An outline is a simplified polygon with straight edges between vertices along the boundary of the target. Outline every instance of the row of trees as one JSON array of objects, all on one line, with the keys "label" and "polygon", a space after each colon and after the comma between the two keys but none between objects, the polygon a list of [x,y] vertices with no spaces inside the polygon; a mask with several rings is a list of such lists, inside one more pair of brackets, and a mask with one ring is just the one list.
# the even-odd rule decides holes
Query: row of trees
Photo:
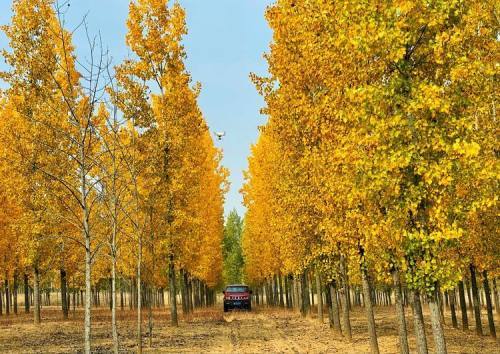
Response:
[{"label": "row of trees", "polygon": [[244,262],[241,245],[241,241],[243,226],[243,219],[238,215],[237,211],[233,209],[227,216],[224,231],[224,237],[222,246],[223,260],[224,258],[223,267],[223,284],[238,284],[242,283],[243,276]]},{"label": "row of trees", "polygon": [[90,353],[92,294],[100,282],[109,280],[114,351],[119,352],[116,321],[116,284],[126,282],[136,295],[135,305],[138,310],[138,348],[142,346],[142,302],[153,289],[169,288],[171,303],[171,323],[177,326],[176,285],[182,282],[183,308],[189,309],[189,284],[195,283],[206,292],[220,283],[222,271],[223,201],[227,185],[227,172],[221,165],[221,152],[215,147],[197,102],[200,86],[192,83],[184,64],[186,56],[181,40],[187,32],[184,11],[178,4],[169,7],[167,0],[139,0],[130,2],[126,41],[132,55],[113,68],[99,36],[91,37],[84,20],[77,30],[85,30],[90,50],[86,57],[77,57],[72,42],[72,32],[64,28],[69,3],[50,0],[14,0],[12,22],[2,28],[9,41],[9,48],[1,51],[9,68],[0,77],[7,85],[0,98],[0,174],[3,182],[0,188],[0,267],[6,295],[18,286],[20,277],[33,284],[34,323],[40,323],[40,282],[59,270],[64,313],[68,285],[74,290],[83,288],[85,313],[85,352]]},{"label": "row of trees", "polygon": [[[410,293],[419,353],[428,353],[420,297],[429,304],[436,353],[446,353],[439,303],[440,295],[458,287],[461,302],[464,297],[463,280],[470,279],[474,302],[476,332],[482,333],[477,277],[482,276],[487,306],[490,335],[495,336],[489,281],[498,277],[500,246],[498,223],[498,159],[496,102],[498,98],[498,16],[494,1],[320,1],[279,0],[267,10],[267,19],[273,31],[273,41],[268,55],[269,77],[251,76],[267,104],[263,112],[269,118],[252,150],[243,193],[247,210],[243,240],[247,279],[257,285],[273,282],[280,287],[273,277],[294,275],[307,290],[306,274],[312,271],[327,290],[332,291],[340,287],[343,304],[348,303],[350,286],[361,286],[373,353],[379,352],[372,306],[372,287],[392,286],[394,290],[401,352],[409,353],[401,286]],[[347,339],[351,338],[348,306],[343,306],[343,333]],[[467,314],[462,305],[462,319],[467,327]]]}]

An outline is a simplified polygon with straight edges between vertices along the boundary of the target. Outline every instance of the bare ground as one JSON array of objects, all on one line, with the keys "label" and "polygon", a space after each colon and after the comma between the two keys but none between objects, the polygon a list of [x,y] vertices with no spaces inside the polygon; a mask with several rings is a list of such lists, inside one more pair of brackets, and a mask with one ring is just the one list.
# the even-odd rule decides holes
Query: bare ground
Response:
[{"label": "bare ground", "polygon": [[[310,318],[302,318],[294,311],[260,308],[251,313],[237,312],[224,314],[220,308],[199,309],[194,314],[181,318],[179,328],[169,327],[169,318],[166,309],[154,311],[154,326],[151,347],[149,341],[148,334],[147,311],[144,315],[143,339],[144,351],[150,352],[223,353],[365,353],[370,352],[364,310],[356,307],[352,313],[353,340],[349,343],[329,328],[327,324],[320,324],[314,315]],[[54,307],[45,307],[42,312],[42,323],[39,327],[32,324],[32,316],[24,314],[0,317],[0,352],[23,353],[72,353],[81,351],[83,338],[82,312],[78,310],[67,320],[62,320],[61,311]],[[466,332],[445,326],[447,344],[449,353],[500,353],[498,342],[486,336],[479,337],[471,330]],[[398,353],[398,341],[394,311],[393,307],[376,307],[376,319],[381,353]],[[110,311],[102,308],[93,311],[93,350],[100,353],[106,353],[111,350]],[[135,312],[127,311],[118,311],[120,342],[120,350],[124,352],[134,352],[136,347],[136,329]],[[415,343],[410,313],[407,312],[411,352],[415,352]],[[427,323],[429,351],[434,352],[430,324]],[[447,324],[451,323],[448,317]]]}]

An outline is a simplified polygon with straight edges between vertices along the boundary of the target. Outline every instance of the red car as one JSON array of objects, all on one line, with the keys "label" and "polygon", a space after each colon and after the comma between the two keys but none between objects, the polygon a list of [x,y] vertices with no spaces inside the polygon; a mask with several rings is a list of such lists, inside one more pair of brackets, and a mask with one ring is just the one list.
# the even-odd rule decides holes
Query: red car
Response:
[{"label": "red car", "polygon": [[224,296],[224,312],[227,312],[231,309],[245,309],[249,311],[251,310],[251,296],[252,292],[247,285],[228,285],[223,292]]}]

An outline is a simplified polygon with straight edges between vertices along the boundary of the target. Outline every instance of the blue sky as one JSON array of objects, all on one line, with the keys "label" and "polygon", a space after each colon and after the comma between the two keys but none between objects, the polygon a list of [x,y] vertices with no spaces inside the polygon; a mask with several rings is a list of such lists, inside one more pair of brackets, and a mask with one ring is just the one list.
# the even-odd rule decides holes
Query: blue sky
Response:
[{"label": "blue sky", "polygon": [[[265,123],[265,118],[259,114],[259,110],[263,105],[263,101],[248,78],[250,72],[264,74],[267,68],[263,55],[267,50],[271,37],[271,32],[264,18],[265,9],[273,0],[180,0],[187,13],[188,34],[184,42],[188,57],[187,66],[194,80],[202,83],[202,90],[199,103],[211,130],[226,130],[226,138],[216,144],[224,150],[223,164],[230,170],[231,188],[227,196],[225,208],[226,213],[236,207],[241,216],[244,212],[239,192],[243,181],[242,171],[246,168],[250,146],[257,138],[257,126]],[[108,47],[116,64],[129,54],[125,45],[126,21],[129,0],[70,0],[71,5],[67,15],[67,28],[71,29],[78,24],[84,14],[88,13],[89,31],[95,34],[101,32],[104,44]],[[74,35],[74,41],[79,56],[85,56],[87,47],[84,32],[81,30]],[[0,24],[9,23],[11,0],[0,0]],[[5,48],[7,43],[3,33],[0,37],[0,47]],[[0,68],[5,69],[3,60],[0,60]]]}]

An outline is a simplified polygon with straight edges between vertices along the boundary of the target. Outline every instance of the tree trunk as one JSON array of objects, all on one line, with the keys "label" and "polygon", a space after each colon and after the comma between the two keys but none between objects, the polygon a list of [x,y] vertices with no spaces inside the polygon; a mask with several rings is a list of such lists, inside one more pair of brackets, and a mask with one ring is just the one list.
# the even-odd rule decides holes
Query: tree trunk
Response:
[{"label": "tree trunk", "polygon": [[24,301],[25,313],[29,313],[30,309],[29,292],[29,285],[28,276],[25,272],[24,277]]},{"label": "tree trunk", "polygon": [[471,287],[469,282],[466,278],[466,282],[465,282],[468,299],[468,307],[472,314],[473,314],[473,300],[472,296]]},{"label": "tree trunk", "polygon": [[332,306],[333,322],[334,329],[340,334],[342,334],[341,328],[340,317],[340,311],[339,309],[338,298],[337,283],[334,279],[330,287],[331,293]]},{"label": "tree trunk", "polygon": [[284,286],[285,296],[286,308],[290,308],[289,289],[289,281],[288,276],[285,276],[284,279]]},{"label": "tree trunk", "polygon": [[439,307],[438,298],[438,291],[436,286],[436,290],[433,293],[429,300],[429,304],[431,319],[434,342],[435,342],[435,349],[437,354],[446,354],[447,352],[445,340],[442,326],[441,317],[441,312]]},{"label": "tree trunk", "polygon": [[423,316],[421,303],[420,299],[420,295],[417,291],[413,290],[412,293],[412,308],[414,321],[415,333],[417,345],[417,352],[420,354],[428,354],[427,342],[426,338],[424,320]]},{"label": "tree trunk", "polygon": [[321,324],[322,322],[323,324],[323,301],[321,287],[321,276],[318,270],[316,269],[315,275],[316,277],[316,286],[318,297],[318,318]]},{"label": "tree trunk", "polygon": [[492,282],[493,284],[493,293],[495,305],[495,310],[498,316],[500,313],[499,307],[500,305],[498,294],[498,291],[497,286],[496,277],[494,277]]},{"label": "tree trunk", "polygon": [[293,284],[294,300],[293,302],[296,308],[299,309],[301,308],[301,298],[299,290],[299,283],[297,279],[297,278],[296,274],[293,279]]},{"label": "tree trunk", "polygon": [[138,234],[138,249],[137,272],[137,284],[136,288],[137,292],[137,340],[138,354],[142,354],[142,273],[142,236]]},{"label": "tree trunk", "polygon": [[379,353],[378,341],[376,332],[374,316],[372,304],[370,296],[371,290],[370,282],[368,278],[368,273],[365,265],[361,264],[361,269],[363,293],[366,299],[365,304],[365,308],[367,317],[368,325],[368,330],[370,338],[370,342],[371,352],[375,354]]},{"label": "tree trunk", "polygon": [[328,312],[329,326],[330,328],[334,328],[333,311],[332,299],[331,294],[331,288],[330,284],[327,284],[325,288],[326,300],[326,305]]},{"label": "tree trunk", "polygon": [[[112,327],[113,347],[113,353],[118,354],[119,350],[118,333],[117,327],[116,312],[116,300],[115,302],[116,296],[116,242],[115,237],[116,227],[113,231],[112,250],[112,258],[111,281],[111,314],[112,319],[111,323]],[[121,291],[121,308],[123,311],[123,291]]]},{"label": "tree trunk", "polygon": [[36,324],[40,324],[41,320],[40,311],[40,287],[39,270],[37,266],[35,266],[34,269],[34,323]]},{"label": "tree trunk", "polygon": [[170,303],[171,311],[171,325],[177,328],[178,324],[177,312],[176,291],[175,266],[174,263],[173,254],[170,254],[169,261],[170,259],[169,266],[169,285],[171,304]]},{"label": "tree trunk", "polygon": [[188,287],[187,283],[188,281],[187,276],[187,272],[184,271],[184,269],[180,269],[179,271],[181,290],[181,298],[182,312],[185,316],[188,312]]},{"label": "tree trunk", "polygon": [[148,321],[149,333],[148,331],[149,339],[149,346],[151,349],[152,345],[153,324],[152,313],[152,300],[153,290],[150,285],[148,291],[149,296],[148,307]]},{"label": "tree trunk", "polygon": [[301,293],[302,297],[301,308],[301,313],[304,318],[307,314],[309,306],[309,295],[307,287],[307,274],[305,270],[301,275]]},{"label": "tree trunk", "polygon": [[342,306],[343,314],[343,332],[348,341],[352,341],[352,336],[350,320],[349,307],[348,279],[346,261],[344,256],[340,256],[340,264],[343,283],[342,281],[343,286],[342,291],[343,302]]},{"label": "tree trunk", "polygon": [[128,289],[128,304],[129,310],[133,310],[131,309],[135,308],[135,294],[134,290],[135,284],[135,279],[130,279],[130,283]]},{"label": "tree trunk", "polygon": [[479,296],[476,279],[476,275],[475,266],[472,264],[470,264],[471,282],[473,301],[475,320],[476,333],[480,336],[482,335],[482,329],[481,316],[480,311]]},{"label": "tree trunk", "polygon": [[458,324],[457,321],[455,304],[456,298],[455,289],[448,291],[449,304],[452,320],[452,325],[454,328],[458,328]]},{"label": "tree trunk", "polygon": [[279,306],[279,302],[278,285],[278,279],[277,275],[274,275],[272,284],[273,296],[273,305],[275,306]]},{"label": "tree trunk", "polygon": [[124,296],[123,281],[121,281],[120,284],[120,310],[122,311],[124,310],[124,306],[125,302]]},{"label": "tree trunk", "polygon": [[193,294],[193,283],[192,279],[189,279],[188,286],[188,297],[189,311],[192,312],[194,311]]},{"label": "tree trunk", "polygon": [[496,333],[494,321],[492,305],[491,296],[487,272],[485,269],[483,272],[483,286],[485,294],[487,309],[487,313],[489,326],[490,334],[491,337],[496,338]]},{"label": "tree trunk", "polygon": [[312,272],[308,272],[307,276],[307,280],[308,290],[309,290],[308,295],[310,294],[310,305],[308,311],[310,314],[312,311],[313,306],[314,308],[315,303],[314,290],[312,276]]},{"label": "tree trunk", "polygon": [[5,286],[5,309],[6,315],[9,315],[10,313],[10,295],[9,282],[6,273]]},{"label": "tree trunk", "polygon": [[279,274],[277,278],[279,285],[279,303],[282,308],[285,306],[284,301],[282,279],[281,274]]},{"label": "tree trunk", "polygon": [[205,299],[204,296],[204,283],[200,280],[199,279],[197,283],[198,285],[197,289],[198,293],[198,306],[203,308]]},{"label": "tree trunk", "polygon": [[64,319],[68,319],[68,310],[67,299],[67,285],[66,272],[64,269],[60,269],[60,276],[61,296],[61,303],[63,314]]},{"label": "tree trunk", "polygon": [[86,236],[86,246],[85,269],[85,293],[84,316],[84,350],[85,354],[90,354],[91,352],[91,295],[92,290],[91,287],[91,261],[92,263],[90,248],[90,241]]},{"label": "tree trunk", "polygon": [[408,338],[406,322],[404,309],[403,305],[401,287],[400,274],[398,269],[394,269],[392,273],[394,288],[395,300],[395,304],[398,321],[399,340],[400,350],[401,354],[409,354]]},{"label": "tree trunk", "polygon": [[442,325],[445,324],[444,311],[444,307],[443,294],[439,285],[438,283],[437,287],[437,291],[436,295],[437,297],[437,302],[439,307],[441,319],[441,323]]},{"label": "tree trunk", "polygon": [[[88,176],[85,162],[86,158],[86,153],[84,144],[80,146],[80,158],[82,162],[80,168],[80,186],[82,215],[82,235],[84,239],[85,247],[85,284],[86,292],[85,296],[84,325],[84,350],[85,354],[91,354],[91,273],[92,261],[91,238],[91,234],[89,222],[90,215],[89,214],[88,198],[87,181]],[[82,133],[84,141],[86,132]]]},{"label": "tree trunk", "polygon": [[68,312],[69,312],[69,311],[71,307],[71,298],[70,289],[67,289],[67,295],[66,300]]},{"label": "tree trunk", "polygon": [[14,312],[17,316],[18,312],[17,296],[18,294],[18,276],[17,269],[14,273],[13,284],[13,306]]},{"label": "tree trunk", "polygon": [[462,323],[462,329],[464,330],[468,330],[468,322],[467,309],[465,297],[463,280],[458,283],[459,293],[459,297],[461,313]]},{"label": "tree trunk", "polygon": [[109,289],[105,292],[105,297],[107,300],[109,308],[109,309],[112,313],[113,307],[113,302],[114,300],[112,296],[112,288],[113,284],[112,283],[113,281],[111,276],[108,280],[108,285]]},{"label": "tree trunk", "polygon": [[[266,305],[268,308],[271,304],[271,301],[269,297],[269,281],[267,278],[264,282],[264,285],[262,285],[262,291],[263,297],[265,297],[266,299]],[[263,298],[262,302],[263,301],[264,302],[264,298]]]}]

